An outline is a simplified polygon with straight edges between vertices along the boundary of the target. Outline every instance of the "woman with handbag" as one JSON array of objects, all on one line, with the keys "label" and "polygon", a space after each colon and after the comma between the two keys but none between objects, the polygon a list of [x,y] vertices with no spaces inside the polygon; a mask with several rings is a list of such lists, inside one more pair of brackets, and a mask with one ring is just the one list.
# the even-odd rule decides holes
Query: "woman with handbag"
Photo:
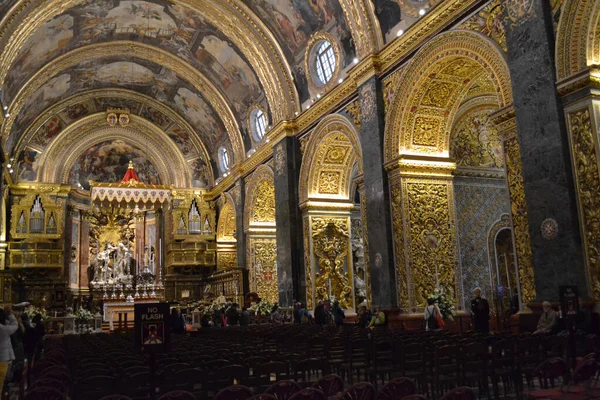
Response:
[{"label": "woman with handbag", "polygon": [[425,325],[426,331],[442,329],[444,325],[440,310],[436,303],[435,304],[435,299],[429,298],[427,301],[429,305],[425,309],[424,313]]}]

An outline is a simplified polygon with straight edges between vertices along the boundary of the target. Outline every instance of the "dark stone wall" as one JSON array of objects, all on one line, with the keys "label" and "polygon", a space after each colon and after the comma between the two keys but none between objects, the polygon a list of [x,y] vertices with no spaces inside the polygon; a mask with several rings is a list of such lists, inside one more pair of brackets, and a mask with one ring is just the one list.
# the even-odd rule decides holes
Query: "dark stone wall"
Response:
[{"label": "dark stone wall", "polygon": [[369,252],[368,254],[371,272],[371,282],[373,305],[385,307],[393,307],[397,305],[396,284],[392,239],[389,188],[387,180],[387,174],[383,166],[383,142],[385,122],[384,117],[383,88],[380,80],[372,78],[359,87],[359,101],[361,116],[360,138],[362,153],[366,210],[366,220]]},{"label": "dark stone wall", "polygon": [[299,141],[296,137],[286,137],[274,146],[274,178],[276,209],[276,225],[277,253],[279,301],[281,306],[287,307],[292,305],[292,300],[295,299],[304,303],[306,295],[305,269],[303,257],[302,218],[299,206],[299,180],[302,158]]},{"label": "dark stone wall", "polygon": [[[517,6],[515,0],[503,0],[506,6],[505,24],[508,48],[508,59],[513,91],[514,103],[523,168],[523,174],[532,248],[537,300],[558,300],[558,285],[577,284],[582,294],[586,295],[586,276],[583,258],[567,132],[563,112],[555,86],[554,35],[550,5],[546,0],[532,0],[533,5],[528,15],[517,19],[511,19],[509,9]],[[554,218],[559,224],[559,237],[554,240],[547,240],[542,236],[540,227],[546,218]]]}]

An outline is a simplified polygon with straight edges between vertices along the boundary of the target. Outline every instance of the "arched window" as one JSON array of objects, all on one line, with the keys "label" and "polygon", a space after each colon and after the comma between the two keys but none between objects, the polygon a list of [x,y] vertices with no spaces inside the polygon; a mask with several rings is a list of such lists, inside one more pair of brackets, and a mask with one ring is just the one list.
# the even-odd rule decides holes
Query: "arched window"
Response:
[{"label": "arched window", "polygon": [[219,158],[219,162],[220,168],[222,173],[225,173],[229,171],[230,165],[230,157],[229,153],[227,149],[223,147],[221,147],[218,154]]},{"label": "arched window", "polygon": [[253,113],[252,119],[253,125],[253,131],[256,141],[260,141],[264,138],[266,131],[267,122],[265,113],[258,107]]},{"label": "arched window", "polygon": [[331,79],[334,73],[336,66],[337,61],[335,55],[332,45],[329,41],[323,41],[316,45],[318,46],[316,57],[316,65],[317,75],[319,79],[323,85],[327,84]]}]

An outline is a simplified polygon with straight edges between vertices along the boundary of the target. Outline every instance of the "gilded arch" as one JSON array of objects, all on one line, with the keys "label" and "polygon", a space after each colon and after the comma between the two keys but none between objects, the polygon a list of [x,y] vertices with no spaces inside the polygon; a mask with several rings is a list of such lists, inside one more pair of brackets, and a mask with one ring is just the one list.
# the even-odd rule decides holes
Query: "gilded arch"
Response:
[{"label": "gilded arch", "polygon": [[489,77],[498,98],[498,107],[503,107],[512,103],[512,89],[505,56],[500,48],[489,39],[479,33],[467,31],[454,31],[440,34],[423,46],[411,61],[402,75],[387,117],[384,140],[386,164],[404,154],[416,154],[434,156],[448,156],[451,122],[460,105],[460,101],[469,91],[471,83],[485,75]]},{"label": "gilded arch", "polygon": [[245,159],[245,155],[243,142],[237,121],[229,105],[213,84],[188,63],[176,56],[163,50],[144,44],[125,41],[113,43],[102,43],[82,47],[65,54],[46,65],[31,78],[19,92],[10,106],[8,111],[11,115],[4,122],[2,126],[2,141],[6,144],[13,124],[19,112],[34,93],[40,87],[52,77],[84,60],[93,60],[113,56],[131,56],[161,64],[170,69],[187,81],[197,90],[205,95],[207,100],[215,110],[222,120],[232,145],[234,153],[234,162],[240,162]]},{"label": "gilded arch", "polygon": [[42,155],[40,162],[40,170],[38,174],[38,181],[53,183],[68,183],[69,175],[78,157],[85,151],[92,146],[103,141],[120,139],[133,144],[142,149],[147,149],[148,157],[156,167],[162,182],[167,182],[178,188],[191,188],[191,174],[188,168],[172,168],[178,165],[185,166],[187,164],[181,153],[174,143],[156,126],[140,117],[132,115],[130,124],[126,128],[107,126],[104,113],[98,113],[79,120],[61,132]]},{"label": "gilded arch", "polygon": [[555,52],[557,76],[559,82],[584,70],[589,66],[600,64],[600,2],[592,0],[572,0],[564,2],[557,30],[556,48]]},{"label": "gilded arch", "polygon": [[343,116],[335,114],[326,117],[319,123],[309,138],[300,172],[300,190],[299,198],[301,204],[311,199],[330,198],[341,200],[352,200],[350,192],[352,167],[358,162],[359,174],[362,174],[362,151],[357,131],[351,122]]},{"label": "gilded arch", "polygon": [[221,200],[222,206],[219,214],[217,228],[217,234],[216,238],[217,244],[217,270],[225,270],[234,268],[237,266],[236,231],[236,213],[233,199],[230,194],[222,194]]},{"label": "gilded arch", "polygon": [[251,176],[246,191],[246,198],[244,206],[244,226],[245,230],[254,227],[258,227],[275,228],[275,206],[274,183],[274,174],[272,169],[265,165],[260,165]]}]

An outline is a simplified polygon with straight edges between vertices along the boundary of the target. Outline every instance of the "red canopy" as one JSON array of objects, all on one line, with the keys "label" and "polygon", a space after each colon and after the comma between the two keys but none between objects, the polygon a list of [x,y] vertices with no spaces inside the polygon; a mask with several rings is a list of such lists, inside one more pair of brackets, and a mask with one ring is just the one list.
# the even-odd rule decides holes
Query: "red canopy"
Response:
[{"label": "red canopy", "polygon": [[129,164],[127,171],[121,182],[126,183],[132,181],[140,182],[140,181],[134,169],[133,165],[133,161],[130,161]]}]

